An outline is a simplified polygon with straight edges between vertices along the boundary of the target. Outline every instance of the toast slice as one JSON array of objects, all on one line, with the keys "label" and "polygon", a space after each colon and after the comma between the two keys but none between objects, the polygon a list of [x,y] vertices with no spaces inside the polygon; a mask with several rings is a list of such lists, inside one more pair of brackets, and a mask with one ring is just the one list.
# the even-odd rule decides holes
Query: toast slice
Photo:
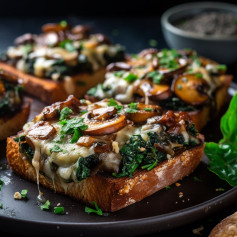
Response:
[{"label": "toast slice", "polygon": [[29,115],[30,109],[30,103],[28,102],[24,102],[19,112],[17,112],[12,116],[8,116],[0,117],[0,140],[3,140],[10,136],[14,135],[15,134],[22,129],[23,126],[27,121]]},{"label": "toast slice", "polygon": [[124,62],[113,63],[107,66],[106,79],[103,84],[89,90],[85,97],[94,101],[112,97],[124,104],[127,104],[135,101],[150,104],[160,105],[164,110],[183,111],[188,112],[199,131],[211,120],[215,118],[220,111],[226,101],[229,87],[233,77],[226,74],[226,66],[217,63],[211,60],[202,57],[196,54],[196,52],[189,50],[167,50],[145,49],[134,58],[129,58]]},{"label": "toast slice", "polygon": [[[193,172],[200,162],[202,158],[204,146],[203,137],[199,137],[203,140],[200,145],[184,151],[176,156],[174,159],[165,161],[150,171],[143,170],[135,173],[132,178],[126,177],[118,178],[114,178],[110,176],[101,175],[97,174],[86,179],[78,183],[70,183],[66,192],[61,183],[56,181],[54,184],[51,180],[40,174],[39,179],[40,184],[47,188],[66,195],[89,204],[94,200],[102,210],[112,212],[116,211],[141,200],[187,176],[192,172]],[[35,169],[26,158],[23,157],[19,150],[19,144],[14,139],[14,137],[9,137],[7,141],[7,156],[9,165],[13,172],[20,176],[33,182],[37,182],[37,178]]]},{"label": "toast slice", "polygon": [[79,100],[70,95],[66,101],[56,103],[47,107],[32,121],[27,123],[16,137],[10,137],[7,141],[7,159],[12,170],[19,175],[51,189],[87,203],[94,201],[105,211],[116,211],[144,198],[190,174],[197,166],[201,160],[204,148],[203,137],[199,135],[187,113],[183,112],[175,113],[171,111],[163,112],[159,106],[155,105],[136,104],[131,107],[122,105],[112,99],[107,99],[94,103],[84,100]]},{"label": "toast slice", "polygon": [[92,73],[88,73],[86,72],[71,76],[65,77],[65,79],[60,81],[55,81],[45,78],[41,78],[22,72],[18,70],[12,66],[2,62],[0,62],[0,68],[2,69],[2,73],[8,77],[11,81],[16,83],[20,77],[24,85],[25,91],[30,95],[39,99],[43,102],[47,104],[51,104],[57,101],[61,101],[66,99],[69,94],[73,94],[80,98],[85,94],[87,90],[104,81],[105,68],[101,68],[96,71]]},{"label": "toast slice", "polygon": [[25,85],[25,91],[32,96],[38,98],[47,104],[66,99],[68,95],[72,94],[81,98],[87,90],[104,80],[105,68],[109,63],[124,59],[124,48],[118,44],[112,44],[108,38],[102,34],[92,34],[89,27],[82,25],[77,25],[73,27],[65,21],[58,23],[50,23],[42,26],[42,33],[37,35],[28,33],[18,37],[15,41],[15,45],[10,47],[4,52],[0,54],[0,67],[6,75],[10,76],[14,82],[20,77]]}]

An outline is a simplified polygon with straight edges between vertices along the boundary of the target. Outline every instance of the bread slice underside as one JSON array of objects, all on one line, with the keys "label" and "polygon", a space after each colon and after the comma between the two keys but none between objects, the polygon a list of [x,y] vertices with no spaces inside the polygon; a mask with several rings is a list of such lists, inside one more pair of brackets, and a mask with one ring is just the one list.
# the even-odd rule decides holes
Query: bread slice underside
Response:
[{"label": "bread slice underside", "polygon": [[49,80],[51,79],[41,78],[22,72],[18,70],[12,66],[5,63],[0,62],[0,67],[3,71],[3,72],[8,78],[14,82],[17,82],[20,78],[24,86],[26,92],[30,95],[34,97],[39,99],[47,104],[51,104],[55,102],[65,100],[68,96],[68,95],[72,94],[79,98],[83,97],[84,94],[91,88],[104,81],[105,69],[104,67],[99,69],[93,73],[85,72],[81,73],[71,76],[65,76],[64,80],[57,81]]},{"label": "bread slice underside", "polygon": [[[61,183],[55,180],[55,187],[52,180],[40,174],[39,180],[40,184],[59,193],[61,193],[88,204],[95,201],[102,210],[113,212],[139,201],[165,187],[172,184],[193,172],[200,162],[203,154],[204,146],[203,138],[201,136],[201,142],[199,145],[186,150],[177,155],[173,158],[165,161],[149,171],[141,170],[135,172],[132,178],[127,177],[117,178],[100,174],[93,175],[78,183],[73,182],[68,184],[66,190]],[[22,155],[19,150],[19,144],[14,140],[14,136],[7,139],[7,157],[10,167],[16,174],[29,180],[36,182],[37,180],[35,169],[29,161],[29,160]]]},{"label": "bread slice underside", "polygon": [[30,109],[30,103],[26,101],[23,104],[20,111],[16,112],[14,115],[10,116],[7,115],[3,117],[0,117],[0,140],[3,140],[10,136],[14,135],[15,134],[19,131],[22,130],[23,125],[26,123],[29,115]]}]

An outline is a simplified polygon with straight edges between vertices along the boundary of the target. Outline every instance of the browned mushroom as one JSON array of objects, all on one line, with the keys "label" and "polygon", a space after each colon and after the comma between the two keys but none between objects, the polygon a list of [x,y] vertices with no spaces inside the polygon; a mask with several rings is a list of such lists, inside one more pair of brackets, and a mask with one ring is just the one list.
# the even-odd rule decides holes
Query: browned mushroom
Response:
[{"label": "browned mushroom", "polygon": [[111,144],[106,143],[102,142],[97,142],[96,144],[95,142],[94,149],[95,153],[104,153],[112,151],[112,147]]},{"label": "browned mushroom", "polygon": [[77,142],[77,145],[87,147],[91,147],[96,141],[96,139],[90,136],[81,136]]},{"label": "browned mushroom", "polygon": [[46,24],[42,26],[42,30],[44,33],[49,32],[55,32],[64,31],[70,29],[70,26],[67,24],[53,23],[50,23]]},{"label": "browned mushroom", "polygon": [[130,120],[137,124],[145,123],[147,120],[148,119],[152,117],[157,116],[162,114],[162,108],[160,106],[156,105],[149,105],[141,104],[141,103],[137,105],[138,110],[134,113],[126,113],[126,117]]},{"label": "browned mushroom", "polygon": [[43,120],[51,120],[57,118],[59,115],[60,110],[61,110],[66,107],[69,107],[72,111],[77,112],[79,112],[79,107],[81,104],[79,100],[75,97],[71,95],[67,98],[67,100],[63,102],[57,102],[53,104],[50,106],[45,107],[41,113],[42,119]]},{"label": "browned mushroom", "polygon": [[122,70],[125,71],[129,71],[131,68],[132,67],[128,64],[124,62],[115,62],[117,63],[112,63],[107,66],[106,70],[109,72],[118,71]]},{"label": "browned mushroom", "polygon": [[0,82],[0,95],[3,95],[5,92],[5,88],[3,83],[1,79]]},{"label": "browned mushroom", "polygon": [[172,85],[172,89],[174,92],[180,99],[189,104],[195,105],[199,105],[204,103],[205,102],[209,99],[207,92],[209,88],[209,86],[207,82],[202,78],[194,76],[196,75],[194,74],[190,74],[186,75],[183,75],[179,77],[174,81]]},{"label": "browned mushroom", "polygon": [[117,109],[114,107],[111,106],[109,107],[94,109],[91,113],[91,118],[96,119],[94,120],[104,121],[110,119],[117,113]]},{"label": "browned mushroom", "polygon": [[90,118],[90,113],[85,116],[84,123],[88,125],[88,128],[82,132],[87,135],[93,135],[97,136],[101,135],[105,135],[117,132],[118,131],[124,127],[126,126],[127,122],[125,115],[116,114],[114,117],[108,120],[104,121],[100,121]]},{"label": "browned mushroom", "polygon": [[154,84],[154,83],[150,81],[145,79],[146,80],[141,80],[139,84],[135,85],[133,90],[134,94],[138,94],[144,97],[144,96],[148,96],[150,99],[155,100],[164,100],[170,97],[172,94],[170,87],[168,85],[160,84]]},{"label": "browned mushroom", "polygon": [[73,27],[71,31],[73,34],[78,34],[89,35],[90,31],[90,27],[89,27],[85,25],[77,25]]},{"label": "browned mushroom", "polygon": [[14,42],[16,45],[28,44],[28,43],[30,44],[35,42],[36,37],[37,36],[29,33],[27,33],[23,35],[16,38]]},{"label": "browned mushroom", "polygon": [[55,134],[56,133],[56,129],[49,123],[45,121],[41,121],[35,124],[31,127],[30,128],[27,135],[28,137],[32,137],[36,139],[43,140],[45,140],[49,138]]},{"label": "browned mushroom", "polygon": [[140,57],[145,57],[146,55],[153,54],[157,54],[159,52],[158,49],[152,48],[148,48],[150,49],[145,49],[141,51],[138,55]]}]

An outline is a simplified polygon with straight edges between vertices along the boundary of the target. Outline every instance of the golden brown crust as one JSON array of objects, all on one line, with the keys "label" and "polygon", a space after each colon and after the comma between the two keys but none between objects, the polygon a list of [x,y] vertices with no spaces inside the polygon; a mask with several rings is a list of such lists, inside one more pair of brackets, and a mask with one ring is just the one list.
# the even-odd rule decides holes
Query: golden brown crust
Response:
[{"label": "golden brown crust", "polygon": [[[222,86],[221,86],[216,90],[214,98],[214,105],[210,104],[206,105],[203,106],[201,110],[190,112],[188,112],[188,113],[195,124],[196,127],[198,131],[202,131],[201,130],[208,122],[214,118],[219,114],[221,109],[225,103],[228,97],[228,89],[233,78],[233,76],[231,75],[224,75],[219,78],[222,82]],[[215,108],[214,113],[211,106],[215,106]]]},{"label": "golden brown crust", "polygon": [[84,72],[70,77],[65,77],[65,79],[61,81],[56,82],[52,80],[33,76],[34,75],[27,74],[18,70],[12,66],[2,62],[0,62],[0,67],[3,71],[3,72],[8,78],[14,82],[17,82],[19,78],[22,79],[24,86],[26,92],[31,95],[35,97],[48,104],[55,103],[53,102],[61,101],[66,99],[68,95],[73,94],[78,97],[83,97],[87,90],[93,87],[104,80],[105,68],[101,68],[93,73],[88,73]]},{"label": "golden brown crust", "polygon": [[[200,137],[202,141],[201,144],[188,150],[186,150],[171,160],[167,160],[150,171],[143,170],[135,172],[133,178],[124,177],[122,178],[115,178],[97,174],[78,183],[72,183],[68,184],[67,192],[63,187],[60,182],[55,181],[55,187],[57,192],[65,194],[78,200],[80,200],[86,203],[90,203],[95,200],[100,208],[105,211],[116,211],[143,199],[144,198],[179,180],[193,172],[200,162],[202,157],[204,146],[203,137]],[[15,142],[13,136],[7,139],[7,156],[8,162],[12,170],[17,174],[29,180],[36,182],[36,174],[35,170],[28,160],[22,156],[19,150],[19,146],[17,142]],[[40,174],[40,184],[53,190],[54,188],[52,181]]]},{"label": "golden brown crust", "polygon": [[26,103],[23,103],[21,110],[13,115],[14,116],[8,116],[0,118],[0,140],[3,140],[12,135],[15,134],[22,129],[23,126],[27,121],[29,115],[30,109],[30,103],[28,102],[24,102]]},{"label": "golden brown crust", "polygon": [[235,213],[229,216],[220,222],[211,232],[209,236],[210,237],[233,237],[237,236],[237,212],[235,212]]}]

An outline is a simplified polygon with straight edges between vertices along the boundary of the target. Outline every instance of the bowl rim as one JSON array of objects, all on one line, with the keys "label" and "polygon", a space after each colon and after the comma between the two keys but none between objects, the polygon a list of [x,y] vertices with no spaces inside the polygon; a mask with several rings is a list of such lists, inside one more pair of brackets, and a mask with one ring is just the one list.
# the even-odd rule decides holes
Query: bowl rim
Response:
[{"label": "bowl rim", "polygon": [[175,26],[171,23],[170,24],[169,18],[174,14],[191,9],[209,9],[226,10],[232,12],[234,8],[235,9],[237,14],[237,6],[233,4],[220,2],[212,2],[209,1],[205,2],[196,2],[181,4],[175,6],[170,8],[163,13],[161,17],[161,25],[167,30],[177,35],[194,39],[196,39],[208,41],[236,41],[237,39],[237,35],[235,36],[222,36],[204,35],[187,31],[181,29]]}]

